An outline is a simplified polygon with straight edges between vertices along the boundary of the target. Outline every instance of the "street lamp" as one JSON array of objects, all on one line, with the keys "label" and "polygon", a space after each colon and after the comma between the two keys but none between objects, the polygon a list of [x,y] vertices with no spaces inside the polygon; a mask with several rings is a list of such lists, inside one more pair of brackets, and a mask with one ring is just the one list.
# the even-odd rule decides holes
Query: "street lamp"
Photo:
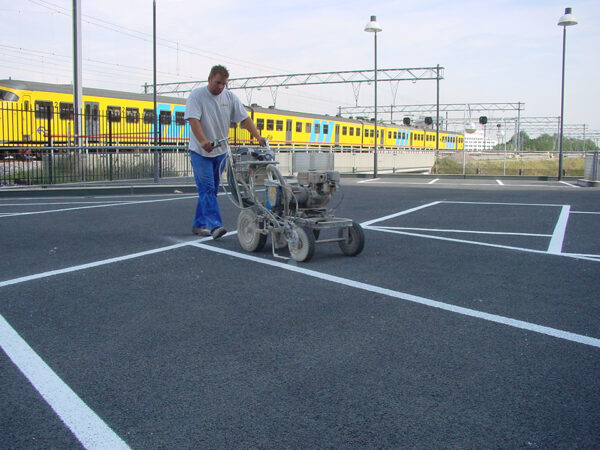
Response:
[{"label": "street lamp", "polygon": [[565,68],[565,59],[566,37],[566,27],[574,25],[578,23],[574,16],[571,13],[573,8],[565,8],[565,14],[559,18],[558,26],[563,26],[563,36],[562,59],[562,74],[561,97],[560,127],[559,138],[559,159],[558,180],[560,181],[562,177],[562,168],[563,146],[563,125],[564,103],[564,90]]},{"label": "street lamp", "polygon": [[[504,131],[501,127],[501,123],[497,123],[497,137],[498,145],[501,144],[504,136]],[[506,173],[506,144],[505,142],[504,149],[504,155],[503,174],[505,177]]]},{"label": "street lamp", "polygon": [[374,108],[374,113],[375,117],[374,124],[375,131],[374,146],[374,178],[377,178],[378,167],[377,154],[377,149],[378,145],[377,141],[378,137],[377,128],[377,33],[382,31],[381,27],[376,20],[376,16],[372,15],[369,21],[366,25],[364,29],[365,32],[370,32],[374,34],[374,87],[375,91]]}]

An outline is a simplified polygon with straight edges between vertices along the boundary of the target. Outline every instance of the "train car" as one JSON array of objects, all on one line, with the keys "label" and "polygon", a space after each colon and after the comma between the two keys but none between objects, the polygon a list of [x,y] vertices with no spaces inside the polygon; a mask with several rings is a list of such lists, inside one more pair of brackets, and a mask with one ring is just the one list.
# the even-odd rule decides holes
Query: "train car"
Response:
[{"label": "train car", "polygon": [[[73,97],[72,86],[12,80],[0,80],[0,121],[2,125],[1,144],[54,145],[61,145],[73,143],[76,137],[75,133]],[[85,139],[85,144],[151,144],[154,137],[154,104],[152,95],[141,94],[90,88],[84,88],[82,94],[83,116],[80,135]],[[184,114],[185,108],[185,99],[161,96],[157,96],[157,113],[159,117],[158,137],[161,143],[171,143],[184,142],[189,138],[189,128],[185,126]]]},{"label": "train car", "polygon": [[251,105],[249,111],[260,133],[268,139],[270,143],[275,145],[316,147],[320,146],[337,147],[361,147],[363,143],[363,122],[359,120],[289,111],[272,108],[262,108],[257,105]]},{"label": "train car", "polygon": [[[155,138],[155,125],[157,121],[156,137],[160,144],[186,145],[189,140],[190,126],[184,119],[185,99],[176,97],[157,96],[158,122],[154,116],[153,95],[89,88],[83,88],[82,105],[82,121],[80,134],[76,137],[75,128],[72,86],[13,80],[0,80],[0,146],[48,146],[73,145],[80,136],[82,144],[87,146],[102,145],[148,145],[153,143]],[[251,105],[247,109],[261,134],[276,146],[302,146],[312,148],[322,147],[359,149],[365,151],[372,149],[376,140],[374,122],[364,119],[303,113]],[[377,148],[436,150],[436,132],[407,125],[392,125],[382,124],[377,127]],[[463,149],[463,135],[455,133],[440,132],[440,149]],[[234,145],[257,144],[251,140],[249,133],[233,123],[228,136]]]}]

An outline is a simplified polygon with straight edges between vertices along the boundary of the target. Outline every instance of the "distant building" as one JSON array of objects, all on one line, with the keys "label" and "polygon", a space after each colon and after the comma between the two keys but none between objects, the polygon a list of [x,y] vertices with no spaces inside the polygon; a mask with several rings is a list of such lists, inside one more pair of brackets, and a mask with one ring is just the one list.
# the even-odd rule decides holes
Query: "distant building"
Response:
[{"label": "distant building", "polygon": [[494,148],[499,142],[498,138],[495,132],[496,130],[488,129],[484,136],[484,129],[477,129],[473,134],[465,133],[464,138],[464,145],[465,151],[470,152],[477,152],[488,151]]}]

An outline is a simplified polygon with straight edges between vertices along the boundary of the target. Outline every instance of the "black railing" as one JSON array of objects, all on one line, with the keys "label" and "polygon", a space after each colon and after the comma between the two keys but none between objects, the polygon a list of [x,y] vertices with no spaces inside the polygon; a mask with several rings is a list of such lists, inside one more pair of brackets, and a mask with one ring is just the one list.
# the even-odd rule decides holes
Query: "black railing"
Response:
[{"label": "black railing", "polygon": [[5,156],[0,162],[0,185],[32,185],[100,181],[107,181],[152,178],[157,174],[161,177],[193,176],[189,158],[189,153],[186,147],[163,146],[159,147],[106,147],[97,146],[92,148],[40,147],[29,154],[19,158],[14,156],[13,148],[5,148]]},{"label": "black railing", "polygon": [[[93,110],[86,114],[74,114],[72,110],[60,110],[49,103],[45,105],[37,105],[35,110],[5,104],[0,106],[0,147],[23,147],[28,148],[46,146],[73,146],[77,145],[94,146],[152,145],[154,141],[154,118],[152,112],[141,117],[137,114],[128,113],[127,108],[109,110],[102,112]],[[157,143],[162,146],[166,145],[185,146],[189,140],[189,124],[179,115],[173,115],[168,111],[161,111],[157,131]],[[80,117],[81,131],[76,133],[75,117]]]},{"label": "black railing", "polygon": [[[60,109],[49,102],[42,104],[38,102],[35,110],[5,103],[0,105],[0,158],[6,159],[11,157],[25,161],[30,157],[39,158],[40,148],[84,147],[89,152],[98,147],[111,147],[115,146],[123,148],[154,145],[155,139],[154,113],[150,110],[140,116],[137,109],[110,107],[106,111],[90,108],[86,105],[85,114],[75,115],[72,109]],[[163,147],[188,147],[190,131],[189,123],[184,120],[182,112],[159,111],[158,125],[156,129],[156,145]],[[229,137],[232,145],[243,145],[249,143],[250,134],[237,126],[230,128]],[[80,132],[76,134],[76,124],[74,119],[80,117]]]}]

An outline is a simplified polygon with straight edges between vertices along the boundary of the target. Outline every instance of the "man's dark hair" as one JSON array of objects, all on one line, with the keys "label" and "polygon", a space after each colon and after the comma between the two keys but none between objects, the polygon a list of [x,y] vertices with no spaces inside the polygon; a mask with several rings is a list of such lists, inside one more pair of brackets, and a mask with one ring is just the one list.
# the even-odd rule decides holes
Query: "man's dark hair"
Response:
[{"label": "man's dark hair", "polygon": [[223,77],[228,79],[229,77],[229,73],[226,67],[222,65],[216,65],[211,68],[211,70],[209,76],[209,78],[211,78],[218,74],[222,75]]}]

